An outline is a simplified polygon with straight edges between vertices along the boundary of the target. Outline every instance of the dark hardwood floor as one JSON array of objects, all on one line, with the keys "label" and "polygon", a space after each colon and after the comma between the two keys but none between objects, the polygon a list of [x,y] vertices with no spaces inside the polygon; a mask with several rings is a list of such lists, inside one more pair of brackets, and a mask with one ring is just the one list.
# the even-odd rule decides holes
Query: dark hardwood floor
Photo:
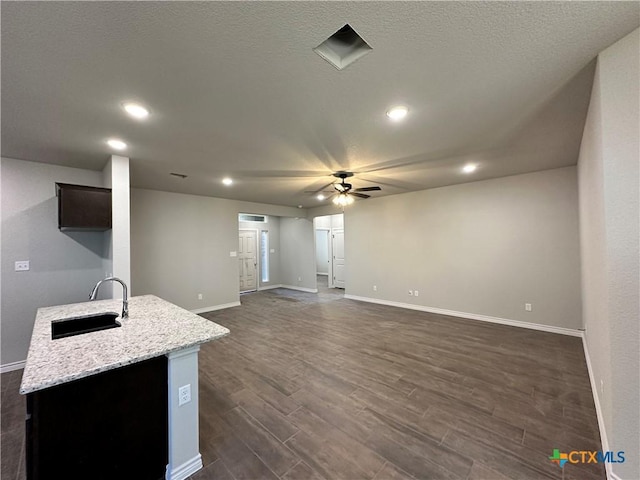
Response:
[{"label": "dark hardwood floor", "polygon": [[[555,447],[563,451],[600,449],[597,421],[580,339],[541,332],[352,301],[342,298],[342,291],[320,288],[318,295],[282,289],[242,295],[242,306],[203,315],[231,329],[231,336],[203,346],[200,353],[200,413],[201,451],[205,468],[192,476],[192,480],[227,479],[460,479],[478,480],[531,479],[605,479],[603,465],[566,465],[562,470],[548,459]],[[21,371],[2,374],[2,479],[24,478],[23,402],[17,391]]]}]

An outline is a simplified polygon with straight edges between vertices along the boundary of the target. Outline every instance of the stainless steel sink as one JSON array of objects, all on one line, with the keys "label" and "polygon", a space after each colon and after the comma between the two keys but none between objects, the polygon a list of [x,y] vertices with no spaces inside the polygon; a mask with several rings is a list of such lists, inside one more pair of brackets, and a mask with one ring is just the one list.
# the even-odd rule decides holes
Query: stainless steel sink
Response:
[{"label": "stainless steel sink", "polygon": [[55,321],[51,323],[52,335],[52,339],[56,339],[83,334],[107,329],[120,327],[122,325],[116,319],[119,315],[114,312],[99,313],[68,318]]}]

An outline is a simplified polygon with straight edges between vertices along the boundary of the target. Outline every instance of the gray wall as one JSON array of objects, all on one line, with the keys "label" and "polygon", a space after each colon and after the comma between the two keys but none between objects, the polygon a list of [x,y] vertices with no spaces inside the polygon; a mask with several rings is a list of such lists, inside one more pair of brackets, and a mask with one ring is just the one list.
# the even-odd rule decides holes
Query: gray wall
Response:
[{"label": "gray wall", "polygon": [[609,449],[627,451],[625,463],[611,466],[619,478],[640,478],[639,406],[640,402],[640,338],[639,323],[640,313],[639,180],[640,120],[639,99],[640,69],[640,36],[638,29],[600,54],[579,159],[579,175],[583,308],[587,347],[593,370],[597,396],[601,409]]},{"label": "gray wall", "polygon": [[285,285],[315,290],[317,288],[314,243],[313,221],[306,218],[282,218],[280,228],[281,272],[281,284]]},{"label": "gray wall", "polygon": [[[36,311],[38,307],[86,301],[91,287],[105,275],[102,258],[104,234],[99,232],[60,232],[57,227],[57,205],[55,189],[55,182],[101,186],[103,181],[101,172],[2,158],[1,163],[1,217],[2,227],[1,250],[2,300],[1,304],[2,364],[24,361],[28,350]],[[26,272],[14,272],[14,262],[19,260],[30,260],[30,270]]]},{"label": "gray wall", "polygon": [[[558,169],[397,195],[357,202],[345,211],[346,293],[358,296],[574,329],[581,327],[581,310],[576,167]],[[524,303],[533,303],[533,312],[525,312]],[[420,291],[420,297],[408,296],[409,289]]]},{"label": "gray wall", "polygon": [[[306,213],[296,208],[277,206],[199,196],[140,189],[131,189],[131,254],[133,291],[135,295],[154,294],[187,309],[193,310],[233,303],[239,301],[238,270],[238,257],[231,257],[229,252],[238,250],[238,213],[256,213],[274,216],[300,215]],[[288,261],[281,252],[281,263]],[[203,293],[203,299],[198,301],[197,294]],[[300,248],[296,245],[292,255]]]}]

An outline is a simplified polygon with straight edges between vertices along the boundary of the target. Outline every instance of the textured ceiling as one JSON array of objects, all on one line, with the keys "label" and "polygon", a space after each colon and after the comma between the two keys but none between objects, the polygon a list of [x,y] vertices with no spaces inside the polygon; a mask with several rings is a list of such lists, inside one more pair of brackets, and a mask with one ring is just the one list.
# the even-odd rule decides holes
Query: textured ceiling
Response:
[{"label": "textured ceiling", "polygon": [[[330,172],[346,168],[358,172],[352,182],[356,188],[379,183],[384,189],[378,196],[576,164],[597,53],[640,25],[640,3],[634,2],[2,2],[2,156],[100,170],[111,152],[104,139],[117,136],[128,142],[133,186],[285,205],[317,206],[320,202],[304,191],[317,189],[331,181]],[[340,72],[311,50],[347,22],[373,47],[373,51]],[[128,100],[142,102],[153,112],[147,121],[139,122],[126,117],[119,105]],[[388,107],[402,102],[411,109],[404,123],[391,123],[384,114]],[[469,176],[459,173],[465,162],[478,163],[478,170]],[[231,188],[219,182],[226,174],[237,180]],[[184,180],[170,176],[170,171],[189,175]]]}]

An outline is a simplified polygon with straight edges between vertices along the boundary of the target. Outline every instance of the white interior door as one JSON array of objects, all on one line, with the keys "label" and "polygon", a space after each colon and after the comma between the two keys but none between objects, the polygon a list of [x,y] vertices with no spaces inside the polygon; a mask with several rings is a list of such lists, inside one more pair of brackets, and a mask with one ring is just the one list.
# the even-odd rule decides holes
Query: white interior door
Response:
[{"label": "white interior door", "polygon": [[240,293],[248,292],[257,290],[257,232],[254,230],[239,230],[239,249],[238,253],[239,263],[239,267]]},{"label": "white interior door", "polygon": [[332,236],[333,271],[333,286],[339,288],[345,288],[345,266],[344,243],[344,229],[333,229]]}]

